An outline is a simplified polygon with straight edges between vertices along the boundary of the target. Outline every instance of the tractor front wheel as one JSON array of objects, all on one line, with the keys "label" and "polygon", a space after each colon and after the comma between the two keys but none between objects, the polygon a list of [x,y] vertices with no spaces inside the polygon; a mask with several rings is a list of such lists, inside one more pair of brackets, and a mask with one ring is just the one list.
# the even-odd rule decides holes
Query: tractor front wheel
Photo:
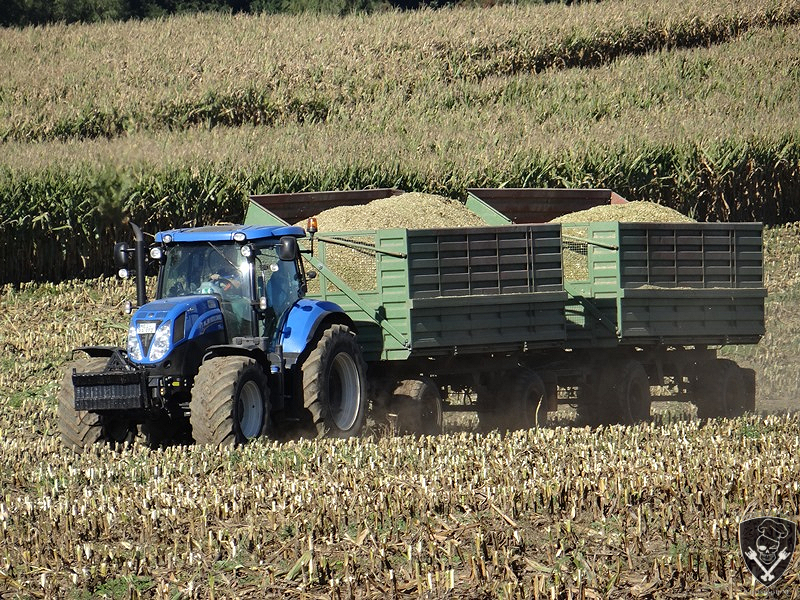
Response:
[{"label": "tractor front wheel", "polygon": [[256,360],[240,356],[225,356],[210,359],[202,364],[194,381],[190,406],[190,421],[192,429],[192,436],[196,443],[217,446],[242,445],[269,432],[270,418],[269,388],[265,372]]},{"label": "tractor front wheel", "polygon": [[71,361],[65,365],[58,397],[58,426],[63,443],[75,451],[80,452],[97,443],[118,444],[132,444],[138,435],[138,426],[123,416],[113,417],[86,411],[75,410],[75,392],[72,378],[73,370],[84,373],[98,372],[103,371],[108,361],[106,357],[88,357]]}]

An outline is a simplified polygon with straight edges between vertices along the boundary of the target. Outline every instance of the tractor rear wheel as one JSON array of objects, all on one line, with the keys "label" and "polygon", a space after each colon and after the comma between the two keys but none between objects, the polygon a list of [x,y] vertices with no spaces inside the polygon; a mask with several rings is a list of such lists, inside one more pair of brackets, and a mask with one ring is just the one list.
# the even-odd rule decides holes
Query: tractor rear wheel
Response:
[{"label": "tractor rear wheel", "polygon": [[72,380],[73,370],[86,373],[103,371],[108,361],[107,357],[88,357],[71,361],[65,365],[58,397],[58,427],[64,444],[78,453],[97,443],[118,444],[132,444],[138,435],[138,426],[123,416],[113,417],[86,411],[75,410],[75,392]]},{"label": "tractor rear wheel", "polygon": [[391,409],[397,416],[397,431],[401,434],[438,435],[442,432],[443,417],[441,396],[437,387],[432,380],[426,377],[415,379],[402,380],[395,389],[391,402]]},{"label": "tractor rear wheel", "polygon": [[225,356],[210,359],[202,364],[195,378],[190,405],[190,421],[192,428],[192,436],[196,443],[219,446],[241,445],[270,432],[270,415],[269,389],[265,372],[256,360],[240,356]]},{"label": "tractor rear wheel", "polygon": [[317,437],[327,437],[344,438],[356,435],[360,432],[364,422],[367,402],[366,383],[366,366],[354,333],[345,325],[335,324],[323,331],[315,347],[304,361],[301,368],[304,406],[308,412]]}]

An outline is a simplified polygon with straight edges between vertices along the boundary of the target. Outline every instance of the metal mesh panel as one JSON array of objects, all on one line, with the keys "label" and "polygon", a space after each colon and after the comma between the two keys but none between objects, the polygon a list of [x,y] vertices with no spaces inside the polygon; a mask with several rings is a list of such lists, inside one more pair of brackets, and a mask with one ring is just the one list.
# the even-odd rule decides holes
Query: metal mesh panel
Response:
[{"label": "metal mesh panel", "polygon": [[410,293],[414,299],[452,296],[469,296],[562,291],[559,229],[558,225],[535,225],[476,228],[415,230],[408,234]]},{"label": "metal mesh panel", "polygon": [[564,278],[568,280],[589,280],[588,242],[580,240],[587,235],[587,229],[584,227],[574,227],[564,226],[562,229],[562,245],[563,253],[562,257]]},{"label": "metal mesh panel", "polygon": [[[330,271],[341,278],[349,287],[357,291],[375,291],[377,287],[377,254],[369,248],[375,246],[375,239],[374,234],[350,234],[328,238],[345,243],[350,242],[368,247],[353,248],[326,241],[315,240],[315,256],[324,262]],[[321,292],[321,282],[319,277],[308,281],[308,294],[318,296]],[[330,293],[335,293],[339,290],[333,282],[327,281],[325,292]],[[307,270],[314,270],[313,266],[307,260],[304,265]]]}]

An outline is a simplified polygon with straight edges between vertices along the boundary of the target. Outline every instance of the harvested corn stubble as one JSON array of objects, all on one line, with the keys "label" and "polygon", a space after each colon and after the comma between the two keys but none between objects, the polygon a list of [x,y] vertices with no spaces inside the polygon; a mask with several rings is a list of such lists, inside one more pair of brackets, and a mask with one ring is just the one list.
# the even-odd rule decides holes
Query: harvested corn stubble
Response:
[{"label": "harvested corn stubble", "polygon": [[[442,196],[417,192],[411,192],[374,200],[365,205],[336,207],[322,212],[317,216],[319,234],[340,238],[335,232],[371,230],[393,228],[416,229],[455,227],[474,227],[487,225],[484,221],[465,207],[461,202]],[[363,291],[376,289],[376,265],[374,252],[329,244],[325,249],[325,262],[330,269],[344,279],[352,288]],[[369,245],[374,244],[374,236],[368,233],[363,235],[347,236],[347,240]],[[318,293],[318,283],[312,280],[308,291],[313,294]]]}]

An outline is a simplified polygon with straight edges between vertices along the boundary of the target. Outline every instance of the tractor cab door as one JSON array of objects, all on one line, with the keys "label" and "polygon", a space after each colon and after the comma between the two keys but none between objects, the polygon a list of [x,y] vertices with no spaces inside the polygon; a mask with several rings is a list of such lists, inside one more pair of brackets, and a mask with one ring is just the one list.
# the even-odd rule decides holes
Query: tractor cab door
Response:
[{"label": "tractor cab door", "polygon": [[300,280],[295,261],[280,260],[276,251],[276,247],[273,245],[260,248],[255,257],[254,265],[258,298],[265,298],[267,302],[267,311],[261,334],[265,337],[271,337],[274,333],[276,327],[282,316],[300,298]]}]

